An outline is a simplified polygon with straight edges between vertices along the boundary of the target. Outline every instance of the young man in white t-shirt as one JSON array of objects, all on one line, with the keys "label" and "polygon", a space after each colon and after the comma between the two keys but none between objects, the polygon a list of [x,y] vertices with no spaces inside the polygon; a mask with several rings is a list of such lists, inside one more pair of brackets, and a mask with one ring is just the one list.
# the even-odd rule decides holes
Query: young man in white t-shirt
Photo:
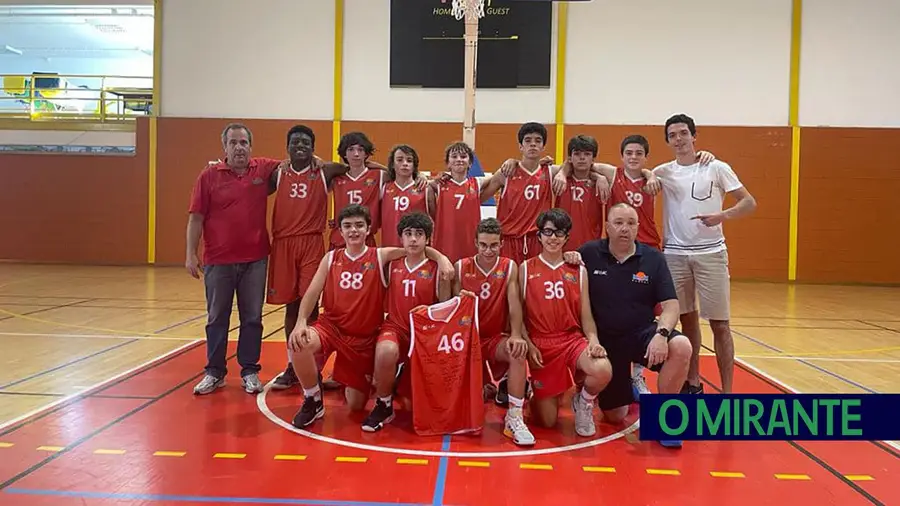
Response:
[{"label": "young man in white t-shirt", "polygon": [[[756,201],[727,163],[717,160],[707,165],[698,164],[695,148],[696,127],[692,118],[682,113],[669,118],[665,125],[666,141],[676,156],[676,160],[657,166],[653,171],[662,184],[664,200],[664,253],[675,284],[680,306],[682,331],[691,341],[693,352],[687,380],[682,393],[703,393],[699,372],[699,353],[702,342],[699,319],[701,315],[710,322],[721,379],[723,392],[732,393],[734,361],[734,348],[730,325],[730,286],[728,259],[722,225],[724,221],[746,216],[756,209]],[[733,207],[723,210],[723,203],[726,193],[738,201]]]}]

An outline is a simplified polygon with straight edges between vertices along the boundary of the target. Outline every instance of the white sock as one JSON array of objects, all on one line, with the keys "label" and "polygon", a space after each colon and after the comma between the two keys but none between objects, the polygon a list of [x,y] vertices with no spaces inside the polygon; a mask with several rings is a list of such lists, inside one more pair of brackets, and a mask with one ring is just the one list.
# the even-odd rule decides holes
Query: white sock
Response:
[{"label": "white sock", "polygon": [[304,388],[304,395],[307,397],[312,397],[316,400],[321,400],[321,392],[318,384],[312,388]]},{"label": "white sock", "polygon": [[587,403],[591,403],[598,396],[595,394],[589,394],[586,389],[587,388],[582,388],[581,392],[581,396]]},{"label": "white sock", "polygon": [[514,407],[519,408],[523,408],[524,402],[524,400],[520,398],[511,395],[510,394],[508,398],[511,406]]},{"label": "white sock", "polygon": [[385,397],[379,397],[379,400],[385,404],[389,407],[393,406],[392,405],[392,395],[389,395]]}]

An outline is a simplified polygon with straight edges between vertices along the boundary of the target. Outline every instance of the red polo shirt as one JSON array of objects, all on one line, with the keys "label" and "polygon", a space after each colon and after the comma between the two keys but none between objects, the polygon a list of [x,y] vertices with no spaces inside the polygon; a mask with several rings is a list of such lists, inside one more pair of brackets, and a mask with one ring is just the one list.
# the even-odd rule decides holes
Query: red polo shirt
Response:
[{"label": "red polo shirt", "polygon": [[203,264],[212,265],[254,262],[268,256],[270,249],[269,236],[267,226],[268,179],[279,164],[279,160],[260,158],[251,158],[248,171],[242,175],[237,175],[223,162],[205,168],[197,178],[192,192],[189,212],[204,215],[202,235],[204,249]]}]

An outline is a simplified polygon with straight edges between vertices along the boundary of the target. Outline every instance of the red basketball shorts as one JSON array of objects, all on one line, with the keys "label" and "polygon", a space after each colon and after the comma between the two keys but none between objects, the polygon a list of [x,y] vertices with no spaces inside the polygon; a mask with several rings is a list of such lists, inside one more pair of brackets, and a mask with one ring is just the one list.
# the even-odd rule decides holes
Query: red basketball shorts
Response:
[{"label": "red basketball shorts", "polygon": [[333,380],[368,395],[371,391],[371,381],[374,364],[375,345],[377,337],[374,333],[369,336],[344,336],[335,324],[324,315],[319,317],[310,327],[318,334],[322,346],[321,353],[325,358],[336,352],[332,376]]},{"label": "red basketball shorts", "polygon": [[299,300],[310,284],[324,255],[324,241],[321,234],[308,234],[274,239],[269,261],[267,303],[272,304],[287,304]]},{"label": "red basketball shorts", "polygon": [[397,365],[402,365],[406,369],[401,376],[399,384],[397,386],[397,395],[401,397],[411,398],[412,393],[411,380],[411,373],[408,369],[409,365],[410,332],[408,328],[401,326],[389,321],[385,321],[380,327],[377,338],[377,344],[385,341],[395,343],[398,347],[399,353]]},{"label": "red basketball shorts", "polygon": [[565,392],[573,383],[573,378],[582,375],[579,371],[577,365],[578,359],[588,346],[588,342],[584,335],[579,332],[550,336],[534,335],[530,338],[542,356],[543,367],[530,369],[535,399],[555,397]]}]

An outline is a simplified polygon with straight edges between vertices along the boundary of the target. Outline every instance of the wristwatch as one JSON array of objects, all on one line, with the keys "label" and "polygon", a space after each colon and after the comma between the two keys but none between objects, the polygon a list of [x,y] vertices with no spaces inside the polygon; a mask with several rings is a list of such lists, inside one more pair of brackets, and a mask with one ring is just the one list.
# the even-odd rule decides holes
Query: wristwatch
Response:
[{"label": "wristwatch", "polygon": [[663,337],[667,338],[670,336],[670,332],[668,329],[664,328],[659,328],[656,333],[663,336]]}]

